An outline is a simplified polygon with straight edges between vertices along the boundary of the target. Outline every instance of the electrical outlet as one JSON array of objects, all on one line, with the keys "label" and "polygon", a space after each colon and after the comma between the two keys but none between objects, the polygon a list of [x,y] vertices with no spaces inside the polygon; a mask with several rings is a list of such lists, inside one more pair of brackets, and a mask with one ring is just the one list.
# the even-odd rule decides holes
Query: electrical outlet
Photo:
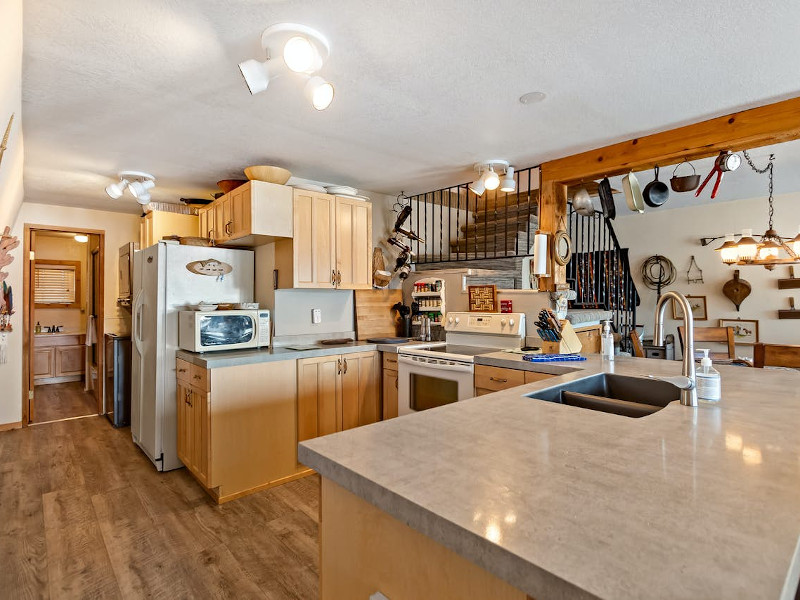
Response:
[{"label": "electrical outlet", "polygon": [[312,309],[312,324],[317,324],[321,323],[322,318],[321,317],[321,309],[317,308],[316,309]]}]

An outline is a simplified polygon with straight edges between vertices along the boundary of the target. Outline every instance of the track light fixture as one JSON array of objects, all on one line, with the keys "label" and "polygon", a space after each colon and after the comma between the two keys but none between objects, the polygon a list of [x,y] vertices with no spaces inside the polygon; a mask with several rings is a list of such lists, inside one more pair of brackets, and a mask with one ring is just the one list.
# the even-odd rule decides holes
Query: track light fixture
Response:
[{"label": "track light fixture", "polygon": [[139,204],[146,205],[150,203],[151,197],[149,192],[155,185],[155,177],[147,173],[136,171],[124,171],[119,173],[120,182],[113,183],[106,187],[106,193],[113,199],[117,199],[121,197],[126,187]]},{"label": "track light fixture", "polygon": [[[474,164],[474,169],[478,172],[479,176],[476,180],[469,184],[468,188],[479,197],[487,190],[496,190],[499,186],[501,192],[513,192],[516,188],[516,184],[514,178],[514,168],[510,166],[508,161],[496,159]],[[502,182],[500,176],[501,172],[503,175]]]},{"label": "track light fixture", "polygon": [[[261,42],[267,56],[266,61],[262,62],[252,59],[240,63],[239,68],[252,95],[266,91],[271,80],[285,74],[297,73],[303,76],[312,76],[322,67],[330,52],[330,45],[322,34],[307,26],[290,23],[280,23],[269,27],[263,32]],[[306,82],[304,90],[306,96],[316,110],[325,110],[331,103],[334,96],[333,85],[318,76],[313,76]],[[273,56],[281,56],[282,60],[273,58]]]}]

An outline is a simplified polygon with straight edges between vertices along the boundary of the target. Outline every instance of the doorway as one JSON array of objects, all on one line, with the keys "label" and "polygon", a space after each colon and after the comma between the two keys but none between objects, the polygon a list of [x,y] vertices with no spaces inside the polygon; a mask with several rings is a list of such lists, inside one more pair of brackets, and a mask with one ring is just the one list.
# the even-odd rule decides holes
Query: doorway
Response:
[{"label": "doorway", "polygon": [[103,407],[103,353],[98,341],[103,339],[104,305],[104,255],[105,235],[103,231],[38,225],[25,225],[25,237],[23,296],[24,307],[23,324],[23,426],[67,419],[101,414]]}]

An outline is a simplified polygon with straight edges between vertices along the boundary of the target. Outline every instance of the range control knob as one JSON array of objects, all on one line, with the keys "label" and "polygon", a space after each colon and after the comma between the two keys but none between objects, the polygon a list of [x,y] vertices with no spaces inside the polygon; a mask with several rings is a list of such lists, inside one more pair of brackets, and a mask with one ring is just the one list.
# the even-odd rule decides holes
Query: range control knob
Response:
[{"label": "range control knob", "polygon": [[500,323],[502,328],[503,327],[505,326],[507,321],[506,320],[505,318],[501,318]]},{"label": "range control knob", "polygon": [[454,319],[452,316],[448,318],[448,323],[452,325],[454,323]]},{"label": "range control knob", "polygon": [[455,323],[457,326],[460,322],[460,318],[459,317],[455,317]]},{"label": "range control knob", "polygon": [[515,321],[512,317],[509,321],[509,325],[512,327],[514,327],[515,323]]}]

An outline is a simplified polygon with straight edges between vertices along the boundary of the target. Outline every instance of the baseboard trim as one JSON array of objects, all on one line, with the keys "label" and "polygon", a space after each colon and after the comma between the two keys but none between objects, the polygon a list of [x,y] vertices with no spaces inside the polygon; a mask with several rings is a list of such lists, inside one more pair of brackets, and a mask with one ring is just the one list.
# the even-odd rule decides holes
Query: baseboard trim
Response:
[{"label": "baseboard trim", "polygon": [[18,429],[22,428],[22,421],[18,421],[20,422],[15,422],[0,424],[0,432]]}]

